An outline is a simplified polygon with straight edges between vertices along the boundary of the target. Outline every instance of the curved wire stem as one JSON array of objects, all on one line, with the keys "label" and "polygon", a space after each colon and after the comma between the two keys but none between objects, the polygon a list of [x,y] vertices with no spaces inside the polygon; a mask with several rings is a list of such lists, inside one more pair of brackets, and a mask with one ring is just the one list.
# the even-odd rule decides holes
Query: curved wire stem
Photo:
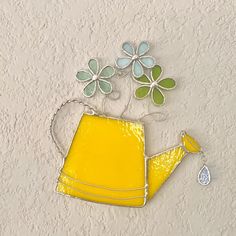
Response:
[{"label": "curved wire stem", "polygon": [[[131,82],[129,82],[129,90],[130,96],[129,100],[124,109],[119,117],[119,118],[123,118],[124,113],[128,110],[128,108],[130,105],[132,99]],[[112,100],[116,100],[119,99],[120,95],[119,93],[119,96],[116,98],[112,98],[108,96],[109,97],[104,97],[104,100],[103,98],[101,108],[102,114],[107,114],[107,112],[105,110],[106,98],[108,98]],[[122,71],[118,70],[117,69],[116,74],[119,76],[124,77],[130,74],[130,72],[122,73]],[[116,92],[118,91],[114,91],[112,92]]]},{"label": "curved wire stem", "polygon": [[132,87],[131,83],[132,85],[131,80],[130,78],[129,83],[129,89],[130,97],[127,104],[126,105],[124,109],[120,115],[120,118],[125,118],[123,117],[125,113],[125,111],[126,113],[131,103],[132,97]]},{"label": "curved wire stem", "polygon": [[[139,120],[142,121],[146,118],[151,117],[152,117],[154,121],[161,122],[167,120],[168,115],[166,113],[160,112],[154,112],[147,114],[141,117]],[[155,115],[159,115],[161,117],[157,119],[153,118],[154,114]]]}]

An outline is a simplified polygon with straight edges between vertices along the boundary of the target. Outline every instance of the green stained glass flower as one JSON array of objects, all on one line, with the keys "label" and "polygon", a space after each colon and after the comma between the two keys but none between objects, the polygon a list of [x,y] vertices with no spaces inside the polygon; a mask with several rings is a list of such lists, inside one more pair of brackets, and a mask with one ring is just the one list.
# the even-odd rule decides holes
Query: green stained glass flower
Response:
[{"label": "green stained glass flower", "polygon": [[88,97],[92,97],[95,93],[98,87],[100,91],[100,92],[104,94],[110,94],[112,91],[112,84],[106,79],[109,79],[114,76],[115,72],[115,69],[111,66],[107,66],[103,67],[100,71],[100,67],[98,61],[95,59],[90,59],[88,63],[89,70],[79,70],[76,76],[78,81],[81,82],[86,82],[86,86],[84,88],[83,92],[84,96]]},{"label": "green stained glass flower", "polygon": [[156,105],[163,105],[165,102],[165,98],[163,92],[163,90],[171,90],[175,88],[176,87],[176,83],[174,79],[170,78],[160,79],[160,78],[162,71],[161,67],[158,65],[156,65],[152,68],[150,77],[144,74],[138,78],[134,77],[132,78],[137,82],[142,85],[136,89],[135,93],[135,97],[138,99],[142,99],[146,97],[150,94],[151,96],[152,102]]}]

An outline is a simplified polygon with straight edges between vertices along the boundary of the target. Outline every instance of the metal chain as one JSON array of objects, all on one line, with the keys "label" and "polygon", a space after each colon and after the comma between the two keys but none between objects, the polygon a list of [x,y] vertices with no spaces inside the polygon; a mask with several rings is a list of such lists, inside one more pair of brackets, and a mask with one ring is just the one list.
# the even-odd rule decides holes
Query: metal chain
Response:
[{"label": "metal chain", "polygon": [[60,105],[60,106],[53,115],[51,120],[50,123],[50,134],[52,138],[52,140],[56,147],[59,153],[64,157],[66,156],[66,153],[59,140],[56,135],[54,131],[55,121],[55,119],[59,111],[68,104],[75,103],[82,105],[83,105],[85,111],[87,107],[88,111],[86,112],[90,112],[92,114],[96,114],[94,108],[80,100],[76,99],[70,99]]},{"label": "metal chain", "polygon": [[200,157],[204,165],[207,161],[207,158],[204,152],[205,151],[200,151]]}]

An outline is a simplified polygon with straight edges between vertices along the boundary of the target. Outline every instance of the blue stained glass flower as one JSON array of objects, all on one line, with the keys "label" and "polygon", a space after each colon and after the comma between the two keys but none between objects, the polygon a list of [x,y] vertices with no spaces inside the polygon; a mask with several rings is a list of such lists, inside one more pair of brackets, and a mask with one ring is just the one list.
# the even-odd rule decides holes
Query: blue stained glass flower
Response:
[{"label": "blue stained glass flower", "polygon": [[144,73],[143,67],[148,69],[153,68],[156,63],[154,58],[151,56],[147,56],[146,54],[149,50],[149,43],[145,41],[144,41],[139,44],[139,45],[136,50],[135,48],[131,43],[127,42],[126,42],[122,44],[122,48],[123,52],[127,55],[126,57],[118,58],[116,61],[116,66],[120,69],[124,69],[131,65],[132,65],[132,73],[134,77],[139,77],[143,75]]}]

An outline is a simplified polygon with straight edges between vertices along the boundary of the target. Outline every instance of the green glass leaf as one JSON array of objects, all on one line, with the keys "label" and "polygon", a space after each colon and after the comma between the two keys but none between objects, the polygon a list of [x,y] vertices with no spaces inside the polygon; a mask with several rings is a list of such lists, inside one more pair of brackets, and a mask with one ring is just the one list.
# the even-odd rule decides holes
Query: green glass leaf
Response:
[{"label": "green glass leaf", "polygon": [[151,72],[151,76],[154,81],[155,81],[160,77],[162,70],[160,66],[159,65],[155,65],[152,69]]},{"label": "green glass leaf", "polygon": [[151,94],[152,100],[155,105],[163,105],[165,101],[164,95],[162,93],[158,88],[154,87]]},{"label": "green glass leaf", "polygon": [[88,81],[92,79],[92,76],[89,72],[81,70],[81,71],[78,72],[76,76],[79,81],[83,82]]},{"label": "green glass leaf", "polygon": [[105,80],[99,79],[98,84],[99,82],[99,87],[101,92],[105,94],[108,94],[112,92],[112,87],[111,83]]},{"label": "green glass leaf", "polygon": [[99,65],[97,60],[95,59],[90,59],[88,65],[90,69],[94,74],[98,74],[99,70]]},{"label": "green glass leaf", "polygon": [[97,81],[93,81],[89,83],[88,83],[84,89],[83,91],[84,95],[84,96],[89,97],[93,96],[96,90],[97,83],[95,82]]},{"label": "green glass leaf", "polygon": [[135,77],[132,78],[137,82],[141,84],[150,84],[151,82],[150,78],[148,78],[148,76],[144,74],[142,76],[137,78]]},{"label": "green glass leaf", "polygon": [[150,90],[150,86],[142,86],[138,88],[137,88],[135,92],[135,97],[139,99],[143,99],[144,98],[149,94]]},{"label": "green glass leaf", "polygon": [[175,80],[174,80],[171,78],[166,78],[158,82],[158,86],[163,89],[170,90],[176,87],[176,83]]},{"label": "green glass leaf", "polygon": [[111,66],[105,66],[101,71],[99,76],[102,78],[106,78],[107,79],[112,77],[115,73],[115,69]]}]

